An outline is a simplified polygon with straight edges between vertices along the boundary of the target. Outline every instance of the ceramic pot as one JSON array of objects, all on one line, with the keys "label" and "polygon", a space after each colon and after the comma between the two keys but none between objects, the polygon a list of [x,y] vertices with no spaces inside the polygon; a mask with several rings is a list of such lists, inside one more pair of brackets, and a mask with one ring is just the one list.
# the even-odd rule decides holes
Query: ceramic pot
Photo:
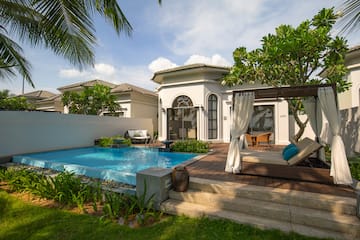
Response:
[{"label": "ceramic pot", "polygon": [[186,168],[187,167],[181,166],[177,166],[179,167],[175,167],[172,172],[172,180],[173,186],[175,191],[179,192],[183,192],[187,191],[189,184],[189,174]]}]

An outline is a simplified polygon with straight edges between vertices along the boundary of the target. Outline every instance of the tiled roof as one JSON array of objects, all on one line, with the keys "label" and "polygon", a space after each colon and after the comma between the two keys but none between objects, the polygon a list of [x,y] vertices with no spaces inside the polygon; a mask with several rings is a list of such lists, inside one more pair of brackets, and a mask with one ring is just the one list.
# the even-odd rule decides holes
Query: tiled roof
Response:
[{"label": "tiled roof", "polygon": [[100,84],[111,87],[109,88],[112,88],[116,86],[116,84],[115,84],[101,80],[97,79],[92,80],[83,82],[80,82],[68,85],[61,87],[58,88],[59,91],[63,91],[68,89],[80,87],[87,86],[94,86],[96,84]]},{"label": "tiled roof", "polygon": [[138,92],[144,94],[156,96],[158,95],[154,92],[140,87],[135,86],[131,84],[125,83],[118,85],[111,90],[112,93],[129,92],[133,91]]},{"label": "tiled roof", "polygon": [[55,96],[57,94],[52,93],[48,91],[42,90],[39,90],[35,91],[32,92],[26,93],[19,95],[20,96],[28,98],[34,98],[43,99]]}]

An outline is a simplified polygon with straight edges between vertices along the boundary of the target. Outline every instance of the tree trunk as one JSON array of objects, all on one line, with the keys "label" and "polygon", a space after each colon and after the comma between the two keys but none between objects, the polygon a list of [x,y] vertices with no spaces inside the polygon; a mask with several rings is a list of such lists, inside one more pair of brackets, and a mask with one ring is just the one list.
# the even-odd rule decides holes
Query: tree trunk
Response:
[{"label": "tree trunk", "polygon": [[299,117],[299,111],[302,105],[300,100],[292,100],[288,101],[290,110],[292,113],[294,117],[295,121],[299,128],[298,132],[292,137],[292,140],[296,142],[298,142],[305,130],[307,124],[309,120],[307,117],[303,123]]}]

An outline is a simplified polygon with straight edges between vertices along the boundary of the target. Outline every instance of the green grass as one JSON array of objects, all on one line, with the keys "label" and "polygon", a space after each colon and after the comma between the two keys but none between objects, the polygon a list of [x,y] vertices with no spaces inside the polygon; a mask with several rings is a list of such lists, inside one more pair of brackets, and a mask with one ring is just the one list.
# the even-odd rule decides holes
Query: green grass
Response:
[{"label": "green grass", "polygon": [[57,209],[50,209],[31,205],[13,197],[0,189],[0,239],[24,240],[61,239],[73,240],[84,239],[88,240],[97,239],[144,239],[148,240],[155,239],[163,240],[190,239],[203,240],[220,239],[277,239],[290,239],[294,240],[301,239],[317,239],[313,238],[304,237],[294,233],[286,234],[276,230],[265,231],[223,220],[211,220],[204,218],[169,217],[159,223],[149,227],[134,229],[108,221],[102,222],[99,217],[87,215],[80,215]]}]

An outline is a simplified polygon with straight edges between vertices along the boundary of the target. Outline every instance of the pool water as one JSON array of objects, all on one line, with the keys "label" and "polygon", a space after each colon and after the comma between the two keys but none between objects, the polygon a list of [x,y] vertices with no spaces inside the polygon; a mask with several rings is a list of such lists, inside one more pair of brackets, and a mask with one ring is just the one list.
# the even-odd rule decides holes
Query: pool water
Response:
[{"label": "pool water", "polygon": [[152,167],[170,168],[193,158],[198,155],[190,153],[158,152],[159,149],[134,147],[120,148],[111,148],[89,147],[87,148],[81,148],[66,150],[37,153],[32,154],[18,155],[13,157],[13,162],[15,162],[40,167],[53,169],[59,171],[67,171],[86,176],[126,183],[132,185],[136,185],[136,172]]}]

